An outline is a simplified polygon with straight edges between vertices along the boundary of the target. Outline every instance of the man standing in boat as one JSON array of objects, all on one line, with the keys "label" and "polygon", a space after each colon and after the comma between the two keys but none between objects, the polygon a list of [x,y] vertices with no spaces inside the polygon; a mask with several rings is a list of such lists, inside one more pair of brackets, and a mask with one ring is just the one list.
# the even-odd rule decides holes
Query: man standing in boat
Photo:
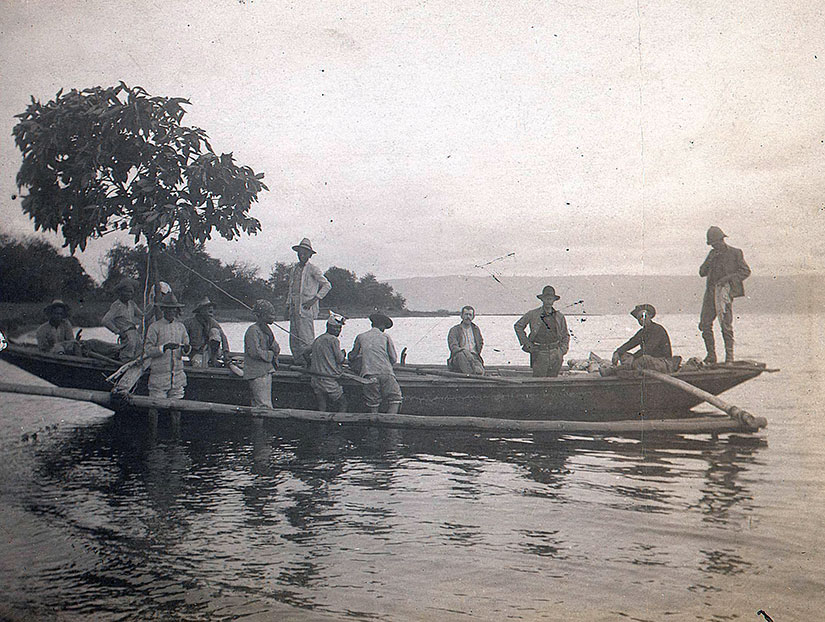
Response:
[{"label": "man standing in boat", "polygon": [[310,383],[316,396],[319,411],[326,412],[331,405],[332,412],[347,412],[347,402],[339,379],[343,372],[343,364],[345,360],[345,354],[342,349],[338,338],[341,332],[345,319],[331,314],[326,323],[326,332],[314,340],[311,350],[310,370],[317,374],[310,377]]},{"label": "man standing in boat", "polygon": [[331,285],[319,268],[308,260],[315,253],[308,238],[303,238],[299,244],[292,247],[297,254],[298,262],[291,268],[287,301],[287,313],[290,323],[290,349],[296,364],[304,364],[303,353],[310,349],[314,340],[314,321],[318,316],[320,300],[330,291]]},{"label": "man standing in boat", "polygon": [[398,359],[392,339],[383,332],[393,326],[392,320],[383,313],[375,312],[369,316],[372,328],[358,335],[349,354],[350,365],[364,378],[375,379],[374,383],[363,385],[363,395],[366,407],[373,413],[377,413],[383,399],[388,402],[388,413],[398,413],[402,402],[402,393],[395,376],[393,366]]},{"label": "man standing in boat", "polygon": [[742,250],[727,245],[725,241],[726,236],[719,227],[712,226],[707,230],[706,243],[712,247],[707,257],[699,269],[699,275],[706,278],[706,287],[700,317],[699,327],[707,350],[706,363],[713,364],[717,362],[713,329],[714,319],[718,319],[724,343],[726,356],[725,363],[734,362],[734,341],[732,304],[734,298],[744,296],[743,282],[752,272],[745,261]]},{"label": "man standing in boat", "polygon": [[[542,301],[542,306],[527,312],[515,323],[514,328],[523,350],[530,354],[530,363],[534,377],[554,377],[558,375],[562,365],[564,355],[569,351],[569,333],[564,315],[553,307],[555,301],[560,300],[552,286],[547,285],[537,297]],[[525,329],[529,326],[530,332],[528,337]]]},{"label": "man standing in boat", "polygon": [[[630,313],[638,322],[641,327],[629,340],[617,348],[613,354],[612,361],[613,365],[621,364],[622,367],[635,370],[650,369],[663,373],[674,372],[681,359],[672,356],[671,344],[669,336],[665,328],[659,324],[652,321],[656,314],[656,308],[649,304],[639,304]],[[638,347],[637,351],[633,353],[629,351]]]},{"label": "man standing in boat", "polygon": [[102,325],[118,336],[118,344],[123,346],[119,354],[120,361],[128,361],[137,358],[140,354],[142,347],[141,333],[139,329],[143,313],[134,301],[135,285],[131,279],[125,278],[119,282],[116,287],[117,299],[112,304],[102,319]]},{"label": "man standing in boat", "polygon": [[466,305],[461,310],[461,322],[449,330],[447,339],[450,355],[447,364],[449,370],[461,373],[479,375],[484,375],[484,366],[481,354],[483,346],[483,340],[480,329],[473,321],[476,312],[472,306]]},{"label": "man standing in boat", "polygon": [[271,390],[272,376],[272,371],[277,368],[277,359],[280,352],[280,348],[269,325],[275,321],[275,309],[271,303],[263,299],[256,301],[253,311],[257,321],[246,330],[244,341],[244,359],[243,378],[248,381],[251,393],[252,406],[272,408],[272,394]]},{"label": "man standing in boat", "polygon": [[145,343],[145,353],[150,359],[150,372],[148,384],[149,396],[155,398],[183,399],[187,381],[183,367],[182,356],[190,351],[188,334],[183,324],[177,320],[184,305],[179,303],[172,291],[162,295],[157,304],[164,316],[152,323],[147,331]]}]

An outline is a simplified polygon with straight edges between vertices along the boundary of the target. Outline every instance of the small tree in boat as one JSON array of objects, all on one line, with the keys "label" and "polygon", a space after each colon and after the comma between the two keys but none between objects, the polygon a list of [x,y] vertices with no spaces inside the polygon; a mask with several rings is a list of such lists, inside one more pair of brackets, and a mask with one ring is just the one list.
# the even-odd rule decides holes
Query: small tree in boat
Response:
[{"label": "small tree in boat", "polygon": [[237,165],[231,153],[215,154],[203,129],[181,125],[188,99],[150,96],[144,89],[120,83],[116,86],[58,92],[55,98],[44,105],[33,98],[13,130],[14,140],[24,158],[17,176],[24,211],[34,222],[35,230],[60,232],[71,252],[84,250],[89,240],[119,230],[128,232],[137,244],[143,240],[149,249],[151,281],[160,280],[152,258],[170,242],[189,248],[206,242],[214,232],[231,241],[243,232],[254,234],[260,230],[260,222],[247,214],[261,190],[267,190],[261,179],[251,168]]}]

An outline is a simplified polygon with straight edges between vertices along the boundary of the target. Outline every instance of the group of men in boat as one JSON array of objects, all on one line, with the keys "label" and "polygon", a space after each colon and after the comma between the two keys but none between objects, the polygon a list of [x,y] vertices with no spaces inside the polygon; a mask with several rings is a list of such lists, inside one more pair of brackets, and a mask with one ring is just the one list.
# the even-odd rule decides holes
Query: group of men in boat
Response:
[{"label": "group of men in boat", "polygon": [[[371,329],[358,335],[348,356],[338,340],[346,318],[330,313],[323,336],[314,337],[314,320],[318,317],[320,302],[332,287],[319,268],[309,260],[315,254],[309,238],[292,247],[299,259],[290,270],[287,312],[290,321],[289,342],[295,363],[304,367],[311,376],[311,383],[320,410],[346,411],[347,403],[341,384],[345,361],[363,380],[364,403],[371,412],[377,412],[383,402],[391,413],[398,412],[403,398],[393,369],[398,357],[392,340],[385,331],[393,326],[392,319],[379,311],[370,315]],[[139,328],[145,315],[134,301],[135,284],[127,279],[117,285],[117,298],[103,318],[103,325],[118,336],[118,355],[123,362],[135,359],[143,352],[150,362],[149,390],[152,397],[182,398],[186,381],[182,355],[188,355],[192,367],[210,367],[228,362],[229,347],[226,335],[214,317],[215,305],[206,297],[197,304],[191,317],[179,322],[182,306],[168,287],[162,291],[155,305],[163,315],[151,324],[142,338]],[[707,230],[707,244],[712,247],[698,273],[707,279],[699,326],[707,351],[704,363],[717,363],[712,326],[715,319],[719,322],[724,342],[726,363],[734,362],[732,299],[745,295],[742,281],[751,274],[741,250],[727,245],[723,231],[714,225]],[[513,326],[522,350],[530,354],[530,365],[535,377],[557,377],[569,348],[570,335],[564,314],[553,306],[560,298],[549,284],[537,296],[542,305],[523,314]],[[277,315],[271,302],[259,299],[252,310],[256,320],[245,332],[243,378],[248,381],[253,405],[272,408],[271,386],[273,370],[277,369],[280,347],[270,327]],[[681,359],[672,355],[671,342],[665,327],[653,321],[657,310],[648,303],[636,305],[630,312],[641,328],[614,352],[611,361],[613,367],[675,372]],[[448,369],[461,374],[484,375],[483,342],[472,305],[461,308],[461,322],[450,329],[446,338],[449,349]],[[45,308],[49,320],[38,328],[36,335],[40,350],[69,353],[78,340],[68,319],[69,306],[58,299]]]}]

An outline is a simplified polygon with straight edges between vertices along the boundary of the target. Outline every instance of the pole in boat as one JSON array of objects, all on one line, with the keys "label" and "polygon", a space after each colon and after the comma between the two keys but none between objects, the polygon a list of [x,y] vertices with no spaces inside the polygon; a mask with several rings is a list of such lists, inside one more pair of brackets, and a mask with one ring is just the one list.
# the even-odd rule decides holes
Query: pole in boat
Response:
[{"label": "pole in boat", "polygon": [[764,427],[766,420],[761,417],[757,417],[738,407],[728,403],[719,398],[719,397],[672,376],[653,370],[641,370],[642,374],[678,388],[715,406],[746,427],[751,428]]}]

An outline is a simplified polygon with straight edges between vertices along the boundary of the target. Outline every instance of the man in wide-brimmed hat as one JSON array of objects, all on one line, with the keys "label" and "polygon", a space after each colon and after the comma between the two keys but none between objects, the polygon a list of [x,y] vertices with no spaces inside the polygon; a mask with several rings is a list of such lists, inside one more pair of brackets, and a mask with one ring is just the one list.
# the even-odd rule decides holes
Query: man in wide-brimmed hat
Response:
[{"label": "man in wide-brimmed hat", "polygon": [[315,339],[311,349],[310,370],[317,373],[310,378],[310,383],[316,396],[319,411],[327,411],[329,405],[333,412],[347,412],[347,402],[339,379],[343,372],[343,364],[345,360],[345,352],[341,348],[339,337],[346,319],[331,312],[326,324],[326,332]]},{"label": "man in wide-brimmed hat", "polygon": [[[649,304],[638,304],[629,312],[637,321],[641,328],[630,339],[614,351],[612,359],[613,365],[621,364],[622,367],[638,370],[643,369],[650,369],[664,373],[676,371],[682,358],[672,356],[671,343],[667,332],[663,326],[652,321],[656,314],[656,308]],[[639,348],[636,352],[630,353],[635,348]]]},{"label": "man in wide-brimmed hat", "polygon": [[124,361],[131,360],[139,356],[142,346],[140,327],[143,313],[133,299],[135,292],[135,282],[125,277],[115,287],[117,298],[112,304],[102,319],[102,325],[118,336],[118,342],[122,347],[119,354],[120,359]]},{"label": "man in wide-brimmed hat", "polygon": [[37,347],[42,351],[58,354],[71,353],[75,342],[73,326],[68,319],[69,307],[63,300],[55,299],[43,309],[48,320],[39,326],[36,332]]},{"label": "man in wide-brimmed hat", "polygon": [[393,366],[398,359],[392,339],[384,332],[393,326],[393,322],[385,313],[375,312],[369,316],[372,328],[358,335],[348,356],[351,365],[363,378],[376,379],[374,383],[363,385],[363,395],[365,404],[370,412],[377,413],[383,400],[388,403],[388,413],[398,413],[402,402],[402,393],[395,376]]},{"label": "man in wide-brimmed hat", "polygon": [[228,340],[221,326],[214,317],[215,304],[206,296],[197,303],[193,311],[193,316],[182,321],[188,332],[192,350],[190,360],[193,367],[216,367],[219,362],[229,351],[229,345]]},{"label": "man in wide-brimmed hat", "polygon": [[252,309],[257,321],[247,329],[244,338],[244,358],[243,377],[249,384],[251,395],[251,405],[255,407],[263,407],[272,408],[272,371],[277,368],[280,348],[269,325],[275,321],[275,308],[271,303],[259,298]]},{"label": "man in wide-brimmed hat", "polygon": [[[552,286],[548,285],[536,297],[542,301],[542,306],[527,312],[514,324],[515,331],[523,350],[530,354],[530,364],[535,377],[556,377],[561,369],[564,355],[569,351],[569,333],[564,315],[553,307],[555,302],[560,299]],[[528,326],[530,330],[529,337],[526,332]]]},{"label": "man in wide-brimmed hat", "polygon": [[183,324],[177,319],[184,305],[180,304],[172,291],[162,294],[156,304],[163,314],[161,318],[152,323],[147,330],[145,348],[146,355],[150,358],[149,397],[177,399],[183,399],[186,377],[183,367],[182,356],[190,351],[189,336]]},{"label": "man in wide-brimmed hat", "polygon": [[287,313],[290,323],[290,349],[297,364],[302,364],[303,353],[311,347],[314,340],[314,321],[318,316],[320,300],[330,291],[331,285],[319,268],[309,261],[310,257],[315,254],[309,239],[304,237],[300,243],[292,247],[297,254],[298,262],[291,268],[287,301]]},{"label": "man in wide-brimmed hat", "polygon": [[699,269],[699,275],[706,278],[706,287],[700,317],[699,327],[707,350],[706,363],[713,364],[717,362],[713,329],[714,319],[718,319],[723,338],[726,356],[725,363],[734,362],[734,344],[732,304],[734,298],[744,296],[743,282],[752,272],[745,261],[742,250],[727,245],[725,241],[726,235],[718,226],[711,226],[706,233],[707,244],[712,247],[707,257]]}]

